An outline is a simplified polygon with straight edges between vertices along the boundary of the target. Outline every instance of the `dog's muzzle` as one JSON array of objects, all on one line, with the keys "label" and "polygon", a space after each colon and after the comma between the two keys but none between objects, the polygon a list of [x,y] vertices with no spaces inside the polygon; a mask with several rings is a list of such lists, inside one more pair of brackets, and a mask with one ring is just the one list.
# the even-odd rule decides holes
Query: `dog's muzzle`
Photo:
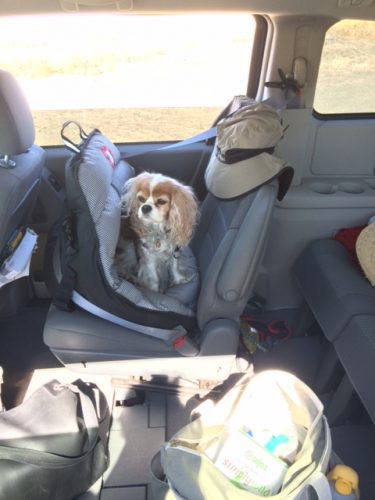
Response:
[{"label": "dog's muzzle", "polygon": [[141,207],[141,210],[143,214],[147,214],[151,212],[152,210],[152,206],[147,204]]}]

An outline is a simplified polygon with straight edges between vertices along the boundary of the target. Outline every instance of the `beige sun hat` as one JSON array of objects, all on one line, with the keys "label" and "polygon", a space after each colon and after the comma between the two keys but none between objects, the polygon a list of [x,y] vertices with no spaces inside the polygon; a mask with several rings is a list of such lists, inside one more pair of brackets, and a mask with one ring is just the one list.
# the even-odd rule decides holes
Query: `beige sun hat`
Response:
[{"label": "beige sun hat", "polygon": [[375,286],[375,223],[371,223],[361,231],[357,239],[356,244],[356,252],[358,260],[364,273],[371,284]]},{"label": "beige sun hat", "polygon": [[212,156],[206,169],[205,178],[207,188],[214,196],[224,199],[231,199],[253,190],[279,176],[279,200],[283,197],[291,182],[293,175],[293,169],[282,160],[273,155],[274,148],[283,136],[283,128],[280,116],[275,109],[265,104],[256,102],[242,108],[220,121],[217,125],[217,138]]}]

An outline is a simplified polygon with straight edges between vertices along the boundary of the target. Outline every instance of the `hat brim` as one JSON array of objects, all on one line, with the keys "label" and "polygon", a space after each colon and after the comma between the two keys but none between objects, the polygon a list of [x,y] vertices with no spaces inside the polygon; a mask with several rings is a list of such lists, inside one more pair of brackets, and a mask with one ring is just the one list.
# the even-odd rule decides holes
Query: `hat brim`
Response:
[{"label": "hat brim", "polygon": [[374,266],[375,256],[375,223],[371,223],[361,231],[357,239],[356,244],[356,252],[358,260],[363,271],[365,275],[371,284],[375,287],[375,270]]},{"label": "hat brim", "polygon": [[218,159],[214,150],[205,173],[205,180],[208,191],[218,198],[225,199],[232,199],[254,190],[277,176],[285,166],[285,162],[278,158],[267,153],[262,153],[254,157],[246,159],[242,161],[231,164],[225,164]]}]

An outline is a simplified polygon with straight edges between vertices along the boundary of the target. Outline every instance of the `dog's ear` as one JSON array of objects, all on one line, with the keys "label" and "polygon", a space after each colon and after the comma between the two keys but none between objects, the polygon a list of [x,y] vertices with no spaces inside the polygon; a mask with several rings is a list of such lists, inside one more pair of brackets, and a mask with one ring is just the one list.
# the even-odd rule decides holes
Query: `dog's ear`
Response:
[{"label": "dog's ear", "polygon": [[198,213],[198,202],[192,190],[187,186],[182,185],[178,186],[173,186],[172,192],[171,205],[168,218],[170,231],[171,239],[175,245],[180,247],[185,246],[190,242],[197,221]]},{"label": "dog's ear", "polygon": [[137,200],[136,196],[138,191],[138,181],[136,177],[133,177],[126,182],[124,186],[123,193],[121,197],[121,212],[125,215],[129,215],[136,210],[137,206]]}]

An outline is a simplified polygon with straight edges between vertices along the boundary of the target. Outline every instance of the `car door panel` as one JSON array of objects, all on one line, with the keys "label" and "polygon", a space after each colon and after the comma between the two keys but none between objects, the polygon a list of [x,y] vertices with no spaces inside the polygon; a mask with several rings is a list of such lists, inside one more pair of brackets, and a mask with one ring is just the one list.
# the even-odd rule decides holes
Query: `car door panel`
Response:
[{"label": "car door panel", "polygon": [[284,200],[277,203],[270,229],[269,240],[257,286],[257,292],[267,298],[267,306],[271,309],[275,307],[288,309],[297,308],[302,298],[300,292],[292,278],[291,268],[295,259],[310,241],[322,238],[333,238],[339,229],[355,227],[367,223],[370,217],[375,214],[375,184],[374,169],[375,147],[370,138],[375,136],[375,119],[365,118],[356,118],[341,120],[318,120],[309,109],[304,110],[288,110],[283,113],[284,124],[288,126],[283,140],[277,153],[295,168],[295,176],[292,186]]}]

